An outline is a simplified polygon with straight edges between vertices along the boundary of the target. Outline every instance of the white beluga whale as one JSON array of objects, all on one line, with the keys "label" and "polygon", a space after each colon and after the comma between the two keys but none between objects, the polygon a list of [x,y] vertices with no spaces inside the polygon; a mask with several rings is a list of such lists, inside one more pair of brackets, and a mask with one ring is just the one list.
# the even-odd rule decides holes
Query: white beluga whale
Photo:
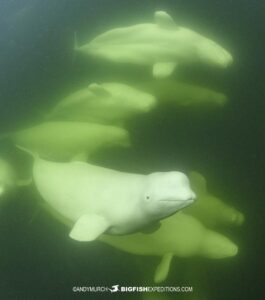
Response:
[{"label": "white beluga whale", "polygon": [[80,160],[81,155],[85,160],[96,151],[105,147],[116,146],[130,146],[129,134],[128,131],[123,128],[115,126],[84,122],[45,122],[29,128],[23,129],[13,133],[4,135],[14,141],[15,144],[18,144],[26,148],[35,153],[38,153],[42,156],[50,159],[63,160],[68,160],[78,156]]},{"label": "white beluga whale", "polygon": [[94,83],[82,89],[71,94],[60,101],[54,108],[48,116],[50,118],[56,119],[61,118],[68,120],[79,121],[90,121],[104,123],[120,123],[135,115],[148,112],[156,105],[156,99],[152,95],[124,84],[112,82],[99,84]]},{"label": "white beluga whale", "polygon": [[116,235],[125,234],[139,230],[164,218],[193,203],[195,198],[195,194],[190,187],[188,178],[183,173],[177,172],[153,173],[149,175],[131,174],[96,166],[86,163],[77,161],[64,163],[52,162],[44,160],[34,155],[33,175],[33,179],[37,189],[42,197],[48,205],[64,219],[73,224],[70,234],[70,238],[80,241],[92,241],[105,232]]},{"label": "white beluga whale", "polygon": [[215,227],[219,225],[237,225],[239,226],[243,224],[245,218],[243,214],[232,206],[230,206],[221,199],[213,195],[208,191],[207,182],[203,175],[194,171],[189,174],[191,185],[195,192],[197,196],[197,200],[195,204],[191,208],[187,209],[186,213],[193,215],[206,225],[208,226]]},{"label": "white beluga whale", "polygon": [[163,11],[157,11],[155,14],[155,23],[139,24],[127,27],[112,29],[98,36],[88,43],[80,47],[76,47],[77,51],[115,62],[152,66],[154,76],[160,78],[169,76],[174,70],[178,64],[198,62],[214,65],[221,67],[227,67],[233,60],[231,54],[215,42],[187,28],[178,26],[173,20],[170,15]]},{"label": "white beluga whale", "polygon": [[172,79],[165,79],[157,80],[158,79],[139,83],[140,88],[144,90],[153,94],[157,99],[158,103],[171,103],[178,107],[195,107],[214,106],[221,107],[225,105],[228,101],[228,97],[224,94],[220,92],[212,90],[209,88],[193,84],[183,82]]},{"label": "white beluga whale", "polygon": [[162,225],[154,233],[146,234],[140,232],[134,233],[130,235],[118,236],[102,235],[99,240],[112,246],[118,249],[135,255],[152,256],[158,256],[162,257],[161,261],[156,270],[154,280],[157,283],[164,281],[167,277],[169,272],[171,263],[174,256],[181,258],[185,258],[189,257],[198,256],[210,259],[222,259],[235,256],[238,251],[238,247],[235,243],[225,236],[207,228],[197,219],[182,212],[160,221]]}]

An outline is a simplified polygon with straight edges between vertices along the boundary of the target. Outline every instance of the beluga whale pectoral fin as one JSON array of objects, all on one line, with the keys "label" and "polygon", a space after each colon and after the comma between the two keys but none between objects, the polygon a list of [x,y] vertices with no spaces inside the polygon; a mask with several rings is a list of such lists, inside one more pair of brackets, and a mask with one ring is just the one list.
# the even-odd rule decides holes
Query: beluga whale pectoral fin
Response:
[{"label": "beluga whale pectoral fin", "polygon": [[99,215],[95,214],[86,214],[82,216],[81,216],[74,225],[69,235],[72,239],[79,241],[92,241],[94,240],[108,229],[109,225],[105,218]]},{"label": "beluga whale pectoral fin", "polygon": [[174,21],[172,17],[170,15],[163,11],[156,11],[154,16],[156,24],[163,28],[168,29],[176,30],[177,26]]},{"label": "beluga whale pectoral fin", "polygon": [[164,78],[170,76],[174,71],[177,65],[177,63],[173,62],[161,62],[159,63],[155,63],[153,67],[153,76],[156,78]]},{"label": "beluga whale pectoral fin", "polygon": [[171,262],[173,257],[173,253],[166,253],[162,258],[162,259],[155,272],[154,278],[154,282],[157,283],[163,282],[167,277],[170,269]]}]

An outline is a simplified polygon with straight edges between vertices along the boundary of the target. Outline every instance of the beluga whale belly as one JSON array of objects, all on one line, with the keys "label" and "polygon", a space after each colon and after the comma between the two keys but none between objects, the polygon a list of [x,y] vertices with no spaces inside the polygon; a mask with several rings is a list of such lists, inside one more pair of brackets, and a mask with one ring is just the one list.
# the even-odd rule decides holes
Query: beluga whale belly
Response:
[{"label": "beluga whale belly", "polygon": [[100,35],[87,44],[80,47],[76,47],[76,50],[86,54],[95,56],[115,62],[124,63],[129,63],[139,65],[147,65],[153,67],[153,73],[154,77],[162,78],[170,75],[178,64],[197,62],[201,62],[222,67],[227,67],[233,60],[231,54],[219,45],[213,41],[187,28],[178,26],[173,20],[170,15],[163,11],[157,11],[155,14],[155,23],[139,24],[127,27],[112,29]]},{"label": "beluga whale belly", "polygon": [[60,163],[47,161],[35,156],[33,168],[33,179],[37,189],[42,197],[52,209],[65,219],[69,221],[73,226],[70,233],[70,237],[79,241],[92,241],[105,232],[116,235],[131,233],[168,216],[193,203],[195,195],[190,187],[188,178],[181,172],[160,172],[147,175],[135,174],[127,173],[96,166],[87,163],[74,161],[75,162]]}]

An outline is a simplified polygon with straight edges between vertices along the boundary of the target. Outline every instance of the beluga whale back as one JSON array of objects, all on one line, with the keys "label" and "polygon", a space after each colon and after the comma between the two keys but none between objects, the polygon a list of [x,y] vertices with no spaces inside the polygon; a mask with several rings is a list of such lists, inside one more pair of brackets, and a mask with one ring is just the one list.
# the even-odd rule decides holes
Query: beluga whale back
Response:
[{"label": "beluga whale back", "polygon": [[109,60],[114,62],[125,63],[129,63],[139,65],[147,65],[153,67],[153,76],[160,78],[169,76],[174,70],[178,64],[197,62],[201,62],[222,67],[226,67],[232,63],[232,57],[230,53],[213,41],[187,28],[177,26],[169,14],[163,11],[157,11],[155,14],[155,24],[151,23],[139,24],[127,27],[112,29],[100,35],[87,44],[80,47],[76,47],[76,50],[86,54]]},{"label": "beluga whale back", "polygon": [[37,189],[42,197],[49,206],[70,224],[74,224],[70,233],[70,237],[79,241],[92,241],[105,232],[111,234],[117,235],[130,233],[139,230],[164,218],[193,203],[195,195],[190,187],[188,178],[182,172],[176,172],[154,173],[146,175],[126,173],[92,165],[87,163],[77,161],[64,163],[52,162],[44,160],[34,155],[33,175],[33,179]]}]

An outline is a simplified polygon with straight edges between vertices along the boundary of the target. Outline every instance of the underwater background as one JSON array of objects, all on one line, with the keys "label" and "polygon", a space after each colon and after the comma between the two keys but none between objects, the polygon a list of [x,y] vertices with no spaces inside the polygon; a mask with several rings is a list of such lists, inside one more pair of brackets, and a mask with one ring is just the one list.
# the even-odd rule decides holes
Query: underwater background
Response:
[{"label": "underwater background", "polygon": [[[239,255],[228,259],[212,261],[200,258],[174,259],[166,286],[193,286],[196,294],[168,294],[169,299],[262,299],[264,295],[264,211],[265,178],[264,173],[265,134],[264,117],[265,108],[264,76],[265,62],[264,57],[265,41],[264,37],[265,3],[255,0],[228,1],[127,0],[75,0],[30,0],[0,0],[0,133],[8,132],[40,121],[44,115],[62,95],[91,81],[104,80],[118,80],[125,77],[138,79],[151,77],[147,68],[132,67],[127,69],[104,62],[85,61],[73,53],[74,35],[81,44],[110,28],[152,20],[154,11],[165,10],[173,16],[176,22],[216,39],[233,54],[234,64],[226,70],[217,70],[213,68],[198,66],[185,67],[179,74],[173,74],[180,79],[207,86],[227,94],[230,101],[222,108],[175,109],[161,106],[150,113],[133,119],[127,125],[132,138],[133,147],[124,149],[119,148],[97,153],[94,160],[97,164],[130,172],[145,173],[161,170],[177,169],[185,171],[198,170],[205,174],[212,192],[243,212],[246,220],[242,227],[223,231],[239,245]],[[36,199],[36,190],[24,188],[18,191],[0,212],[0,299],[72,299],[85,296],[89,299],[111,298],[141,299],[142,294],[101,294],[97,293],[73,294],[72,286],[111,286],[117,284],[130,286],[155,285],[147,277],[152,277],[158,257],[139,257],[122,252],[100,242],[80,244],[68,238],[68,229],[39,208]],[[0,146],[3,155],[12,157],[12,147],[7,143]],[[28,163],[18,159],[21,170]]]}]

